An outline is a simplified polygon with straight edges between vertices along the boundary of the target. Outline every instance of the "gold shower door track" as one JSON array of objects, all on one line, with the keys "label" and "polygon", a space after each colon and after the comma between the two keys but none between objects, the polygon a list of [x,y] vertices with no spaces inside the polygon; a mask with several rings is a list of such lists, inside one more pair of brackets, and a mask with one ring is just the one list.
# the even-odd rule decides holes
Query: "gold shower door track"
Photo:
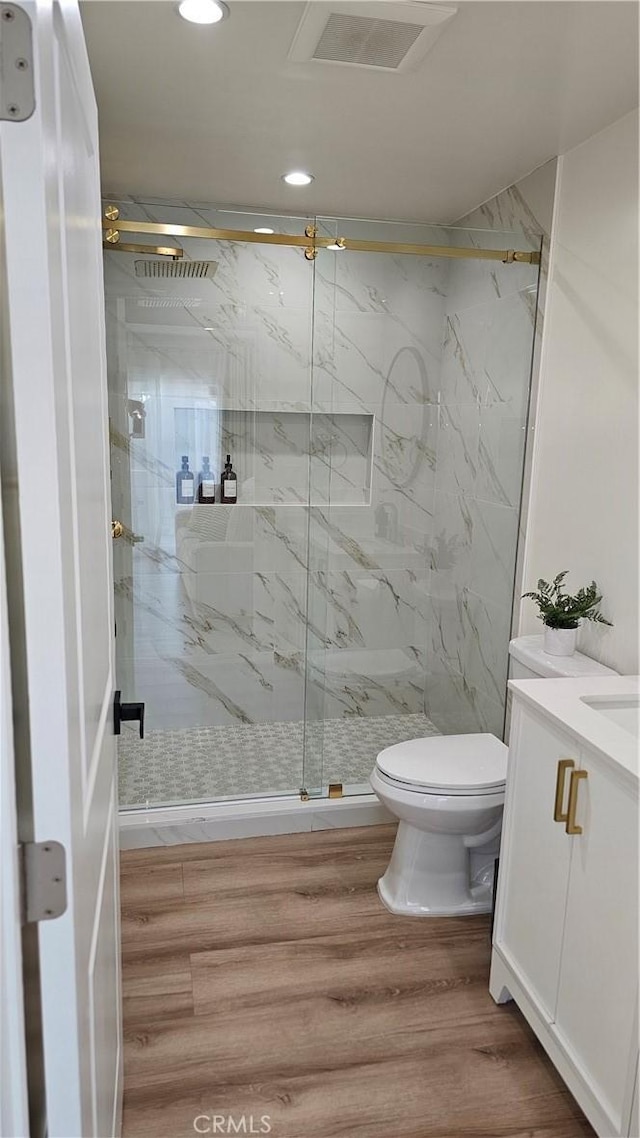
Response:
[{"label": "gold shower door track", "polygon": [[193,238],[212,240],[265,244],[302,248],[308,261],[315,259],[318,249],[336,247],[356,252],[393,253],[460,259],[491,260],[506,263],[540,264],[540,252],[511,250],[399,243],[318,236],[316,227],[312,224],[307,225],[304,235],[276,234],[259,234],[251,231],[231,230],[150,222],[118,220],[117,207],[108,206],[101,226],[105,232],[104,249],[146,252],[166,256],[181,257],[182,249],[120,244],[120,233],[128,233],[158,235],[164,237]]}]

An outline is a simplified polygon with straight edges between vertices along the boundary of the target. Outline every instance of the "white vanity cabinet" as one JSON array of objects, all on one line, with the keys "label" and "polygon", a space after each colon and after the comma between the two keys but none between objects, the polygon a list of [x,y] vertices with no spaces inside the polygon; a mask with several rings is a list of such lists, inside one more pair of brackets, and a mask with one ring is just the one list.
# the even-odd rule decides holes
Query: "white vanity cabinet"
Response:
[{"label": "white vanity cabinet", "polygon": [[[632,762],[622,765],[546,714],[544,703],[530,698],[536,686],[568,682],[536,680],[514,685],[508,778],[500,862],[490,990],[496,1002],[515,999],[598,1134],[605,1138],[623,1135],[637,1138],[631,1116],[638,1057],[638,778]],[[517,688],[528,689],[526,701]]]}]

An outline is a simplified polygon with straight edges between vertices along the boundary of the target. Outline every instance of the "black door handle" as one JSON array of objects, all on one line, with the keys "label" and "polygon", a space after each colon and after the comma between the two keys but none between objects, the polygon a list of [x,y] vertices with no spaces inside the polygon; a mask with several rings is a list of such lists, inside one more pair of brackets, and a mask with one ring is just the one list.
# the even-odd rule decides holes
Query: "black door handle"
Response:
[{"label": "black door handle", "polygon": [[114,702],[114,732],[117,736],[121,734],[121,723],[124,721],[139,721],[139,727],[140,739],[144,738],[144,719],[145,705],[143,702],[123,703],[121,700],[121,691],[115,691]]}]

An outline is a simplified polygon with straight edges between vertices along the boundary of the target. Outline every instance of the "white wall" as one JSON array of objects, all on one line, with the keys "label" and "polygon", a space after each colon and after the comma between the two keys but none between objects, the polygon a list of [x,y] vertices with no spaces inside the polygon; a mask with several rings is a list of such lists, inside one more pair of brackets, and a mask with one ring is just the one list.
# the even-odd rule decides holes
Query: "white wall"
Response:
[{"label": "white wall", "polygon": [[[570,570],[569,585],[576,588],[595,579],[604,594],[603,611],[614,623],[613,630],[586,624],[580,631],[579,648],[627,675],[638,671],[638,112],[626,116],[560,158],[542,353],[540,386],[525,555],[524,586],[531,589],[540,576],[548,579],[564,568]],[[525,633],[542,631],[532,602],[523,602],[519,630]]]}]

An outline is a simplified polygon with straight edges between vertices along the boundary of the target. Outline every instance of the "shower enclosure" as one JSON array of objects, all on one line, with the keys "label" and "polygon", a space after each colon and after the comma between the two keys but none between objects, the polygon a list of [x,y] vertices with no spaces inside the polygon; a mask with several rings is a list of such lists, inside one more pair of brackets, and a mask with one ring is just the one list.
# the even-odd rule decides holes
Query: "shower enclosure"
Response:
[{"label": "shower enclosure", "polygon": [[[520,234],[329,218],[305,220],[127,200],[110,222],[118,244],[105,253],[114,518],[123,526],[114,545],[118,684],[124,699],[146,703],[145,740],[125,725],[119,746],[121,806],[130,809],[275,796],[363,793],[379,749],[422,734],[488,730],[502,734],[538,274],[538,248]],[[235,505],[220,502],[220,474],[228,454],[238,477]],[[198,476],[208,458],[216,486],[214,503],[198,502]],[[192,479],[179,492],[177,479],[185,456]],[[155,252],[158,246],[183,252],[178,260]],[[217,229],[216,240],[192,232]]]}]

